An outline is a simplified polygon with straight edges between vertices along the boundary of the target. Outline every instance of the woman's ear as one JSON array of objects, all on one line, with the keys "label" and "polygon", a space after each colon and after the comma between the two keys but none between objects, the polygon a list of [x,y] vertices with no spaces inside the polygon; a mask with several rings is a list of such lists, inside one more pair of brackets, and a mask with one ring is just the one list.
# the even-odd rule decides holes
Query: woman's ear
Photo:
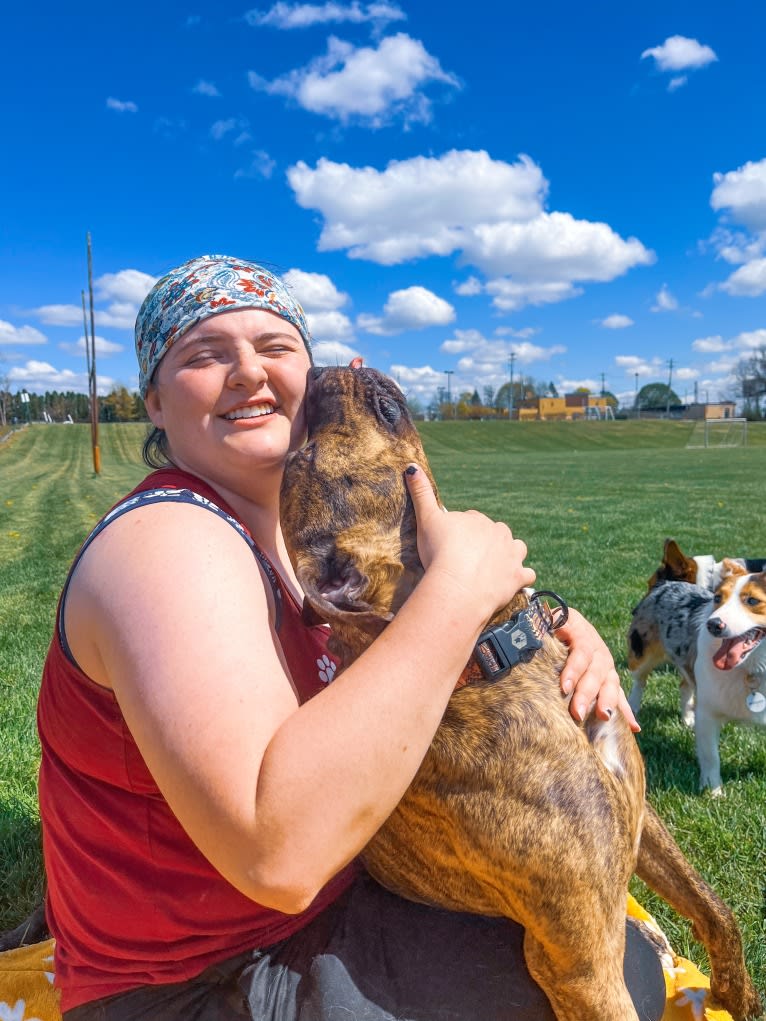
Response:
[{"label": "woman's ear", "polygon": [[155,427],[160,429],[164,428],[163,417],[158,389],[154,384],[150,383],[144,400],[145,407],[150,420]]}]

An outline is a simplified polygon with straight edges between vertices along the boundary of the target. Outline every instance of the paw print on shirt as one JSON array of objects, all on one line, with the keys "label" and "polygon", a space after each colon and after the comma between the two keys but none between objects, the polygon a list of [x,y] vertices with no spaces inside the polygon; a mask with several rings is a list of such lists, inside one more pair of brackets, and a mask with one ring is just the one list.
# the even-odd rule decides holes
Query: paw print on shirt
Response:
[{"label": "paw print on shirt", "polygon": [[316,661],[319,672],[319,677],[323,683],[329,684],[334,678],[337,668],[337,664],[330,659],[326,654]]}]

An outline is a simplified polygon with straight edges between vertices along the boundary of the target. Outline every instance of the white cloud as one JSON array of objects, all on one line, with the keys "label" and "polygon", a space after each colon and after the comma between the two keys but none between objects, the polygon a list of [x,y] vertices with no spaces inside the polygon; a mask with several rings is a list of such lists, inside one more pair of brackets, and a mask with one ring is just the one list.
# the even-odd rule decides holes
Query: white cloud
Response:
[{"label": "white cloud", "polygon": [[113,273],[106,273],[95,280],[96,296],[99,300],[110,300],[120,303],[128,303],[135,306],[136,310],[156,281],[157,277],[132,269],[128,269]]},{"label": "white cloud", "polygon": [[363,314],[357,317],[357,325],[367,332],[379,335],[392,335],[408,330],[417,330],[435,326],[444,326],[455,320],[455,311],[452,305],[429,290],[420,286],[413,286],[390,293],[385,304],[382,317]]},{"label": "white cloud", "polygon": [[483,284],[476,276],[471,276],[464,281],[455,284],[454,289],[457,294],[461,296],[475,296],[483,292]]},{"label": "white cloud", "polygon": [[739,297],[743,296],[754,297],[761,295],[766,289],[766,258],[758,258],[741,266],[728,277],[726,281],[718,285],[719,289],[733,296]]},{"label": "white cloud", "polygon": [[518,310],[528,305],[539,306],[545,304],[557,303],[582,294],[582,290],[567,282],[527,282],[511,280],[506,278],[498,278],[487,282],[486,291],[493,295],[493,306],[501,312],[509,312]]},{"label": "white cloud", "polygon": [[232,131],[241,128],[241,122],[235,118],[229,118],[227,119],[220,119],[216,121],[211,125],[210,134],[214,140],[219,141]]},{"label": "white cloud", "polygon": [[679,306],[678,300],[671,293],[666,284],[663,284],[655,299],[655,303],[651,308],[651,312],[670,311],[678,310]]},{"label": "white cloud", "polygon": [[530,327],[525,327],[520,329],[504,326],[498,328],[494,331],[497,336],[510,336],[522,339],[528,339],[540,332],[540,328]]},{"label": "white cloud", "polygon": [[532,344],[527,341],[512,343],[503,340],[486,338],[478,329],[456,329],[453,337],[443,342],[439,349],[446,354],[463,356],[457,364],[461,373],[478,377],[490,383],[503,382],[507,375],[509,354],[513,352],[518,364],[529,364],[548,361],[557,355],[565,353],[566,349],[563,345],[553,345],[547,348]]},{"label": "white cloud", "polygon": [[703,353],[715,353],[722,352],[731,348],[731,342],[727,342],[719,335],[695,339],[691,345],[693,350]]},{"label": "white cloud", "polygon": [[466,239],[463,249],[465,258],[489,274],[516,274],[525,279],[543,281],[573,281],[578,280],[609,281],[637,265],[647,265],[654,261],[654,256],[635,238],[624,240],[605,223],[577,220],[570,213],[554,212],[541,212],[537,217],[524,223],[506,222],[477,224]]},{"label": "white cloud", "polygon": [[608,329],[623,329],[634,325],[634,321],[626,315],[622,314],[611,314],[599,322],[601,326]]},{"label": "white cloud", "polygon": [[[87,371],[75,372],[68,369],[58,369],[46,362],[31,360],[24,365],[12,368],[8,374],[9,384],[36,392],[43,392],[53,390],[87,393],[89,388]],[[110,392],[116,381],[108,376],[97,375],[97,392],[103,396]]]},{"label": "white cloud", "polygon": [[315,358],[317,350],[333,353],[336,345],[344,346],[344,342],[354,339],[353,325],[347,315],[339,310],[349,303],[349,296],[337,288],[328,275],[292,268],[283,274],[283,278],[305,311],[314,346]]},{"label": "white cloud", "polygon": [[42,345],[48,342],[46,336],[35,328],[27,325],[23,326],[15,326],[9,322],[0,319],[0,346],[21,345]]},{"label": "white cloud", "polygon": [[[740,265],[763,255],[766,244],[766,234],[749,235],[742,231],[733,231],[720,225],[713,232],[710,239],[710,243],[715,250],[717,257],[732,265]],[[702,243],[700,247],[704,251],[707,245]]]},{"label": "white cloud", "polygon": [[360,354],[357,350],[347,345],[337,341],[322,341],[312,345],[312,351],[315,364],[320,365],[348,365],[351,360]]},{"label": "white cloud", "polygon": [[673,380],[687,381],[699,378],[699,371],[690,367],[675,367],[673,371]]},{"label": "white cloud", "polygon": [[[97,335],[95,338],[95,343],[96,355],[108,356],[122,352],[124,349],[124,345],[107,340]],[[59,344],[59,348],[71,355],[81,355],[86,358],[85,336],[81,336],[75,343],[63,342]]]},{"label": "white cloud", "polygon": [[735,347],[746,350],[757,349],[762,347],[766,347],[766,329],[762,328],[754,330],[742,332],[732,339],[732,343]]},{"label": "white cloud", "polygon": [[[494,297],[494,305],[502,311],[560,301],[580,293],[574,281],[610,281],[634,266],[652,263],[656,257],[635,238],[623,239],[604,223],[576,220],[568,213],[543,211],[543,203],[548,185],[539,167],[523,155],[515,165],[491,159],[485,151],[452,151],[438,157],[421,157],[389,163],[383,172],[371,167],[354,168],[321,158],[313,170],[301,162],[288,169],[288,179],[300,206],[320,211],[324,220],[319,242],[320,250],[347,249],[350,258],[364,258],[387,266],[431,255],[461,254],[461,261],[472,264],[492,278],[483,288]],[[474,294],[481,285],[474,276],[457,288],[459,294]]]},{"label": "white cloud", "polygon": [[345,306],[349,301],[349,297],[346,293],[339,291],[328,275],[293,268],[283,274],[283,278],[294,295],[307,312],[314,312],[334,310]]},{"label": "white cloud", "polygon": [[354,330],[352,322],[344,313],[336,310],[326,311],[305,312],[312,340],[318,343],[339,341],[343,342],[354,339]]},{"label": "white cloud", "polygon": [[750,161],[733,171],[713,174],[714,186],[710,200],[711,207],[718,212],[725,211],[731,219],[754,232],[766,231],[766,158],[756,162]]},{"label": "white cloud", "polygon": [[695,39],[675,35],[667,38],[663,44],[647,49],[641,54],[641,58],[652,57],[660,71],[672,72],[700,68],[718,60],[717,54],[708,46],[701,44]]},{"label": "white cloud", "polygon": [[538,167],[524,155],[515,165],[491,159],[485,151],[451,151],[438,158],[420,156],[401,161],[391,161],[383,172],[369,166],[356,168],[321,158],[313,170],[302,161],[287,170],[289,182],[301,207],[320,211],[324,219],[319,245],[320,250],[349,249],[349,256],[388,265],[430,255],[448,255],[463,247],[466,235],[476,224],[530,220],[541,213],[547,183]]},{"label": "white cloud", "polygon": [[379,26],[394,21],[406,19],[406,15],[396,4],[382,2],[363,4],[356,2],[346,4],[334,2],[326,2],[321,4],[277,2],[266,11],[254,9],[245,12],[245,19],[249,25],[256,27],[267,26],[279,29],[290,29],[305,28],[320,24],[339,23],[347,22],[356,24],[372,22]]},{"label": "white cloud", "polygon": [[682,76],[675,77],[670,80],[667,87],[669,92],[673,92],[687,84],[688,80],[688,76],[684,75]]},{"label": "white cloud", "polygon": [[264,150],[253,150],[251,161],[247,167],[238,169],[233,176],[237,179],[251,179],[255,178],[270,179],[276,166],[276,161]]},{"label": "white cloud", "polygon": [[135,113],[138,111],[138,107],[136,103],[132,101],[122,101],[112,97],[108,97],[106,101],[107,108],[121,113],[126,112]]},{"label": "white cloud", "polygon": [[601,383],[592,378],[585,378],[577,379],[560,376],[558,379],[557,388],[560,393],[572,393],[584,389],[592,393],[600,393]]},{"label": "white cloud", "polygon": [[443,71],[437,59],[428,54],[421,42],[400,33],[383,39],[376,48],[354,46],[335,37],[330,37],[326,54],[314,59],[305,67],[296,69],[270,82],[254,72],[249,72],[248,78],[252,89],[291,98],[306,110],[347,123],[351,118],[367,121],[373,126],[380,126],[397,114],[409,121],[427,122],[430,118],[430,102],[420,90],[426,83],[435,81],[454,87],[460,85],[455,76]]},{"label": "white cloud", "polygon": [[220,92],[214,83],[201,79],[197,83],[192,90],[196,94],[203,95],[209,97],[220,97],[221,93]]},{"label": "white cloud", "polygon": [[[95,300],[111,302],[106,309],[94,309],[95,322],[98,326],[124,329],[133,329],[139,306],[155,281],[155,277],[133,269],[128,269],[115,273],[105,274],[95,280]],[[51,304],[35,308],[30,312],[47,325],[83,327],[83,313],[81,305]],[[89,323],[90,315],[88,307],[87,314]]]},{"label": "white cloud", "polygon": [[664,363],[660,358],[648,359],[642,356],[626,355],[617,355],[614,360],[616,366],[623,369],[626,374],[632,373],[646,376],[650,375],[655,376],[661,371],[663,371]]}]

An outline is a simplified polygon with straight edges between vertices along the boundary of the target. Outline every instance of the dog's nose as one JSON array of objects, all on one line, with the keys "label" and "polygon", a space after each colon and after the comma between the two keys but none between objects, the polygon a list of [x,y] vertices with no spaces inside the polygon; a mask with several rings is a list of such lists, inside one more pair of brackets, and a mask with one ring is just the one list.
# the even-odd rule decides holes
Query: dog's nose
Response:
[{"label": "dog's nose", "polygon": [[710,634],[716,637],[721,636],[725,630],[725,624],[719,617],[711,617],[707,622],[706,626]]}]

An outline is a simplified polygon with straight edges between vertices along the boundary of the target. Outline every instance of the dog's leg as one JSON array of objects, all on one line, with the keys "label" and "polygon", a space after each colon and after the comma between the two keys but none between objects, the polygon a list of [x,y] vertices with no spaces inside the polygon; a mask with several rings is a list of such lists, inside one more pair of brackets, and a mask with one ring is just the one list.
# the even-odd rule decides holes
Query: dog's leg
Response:
[{"label": "dog's leg", "polygon": [[[566,930],[567,918],[558,917],[557,926],[545,934],[534,924],[526,928],[524,943],[525,960],[531,975],[547,995],[558,1021],[638,1021],[633,1003],[624,982],[623,967],[625,948],[625,921],[624,898],[619,897],[609,912],[589,912],[587,917],[581,916],[569,920],[572,924],[571,931]],[[585,957],[582,952],[582,946],[588,946],[591,952]]]},{"label": "dog's leg", "polygon": [[680,705],[682,721],[690,729],[694,727],[695,723],[695,704],[696,686],[693,674],[691,677],[685,668],[679,666],[679,671],[681,675],[680,690]]},{"label": "dog's leg", "polygon": [[720,768],[720,755],[719,746],[722,723],[719,717],[713,715],[704,704],[697,706],[695,725],[695,740],[697,757],[700,769],[699,785],[701,790],[709,788],[713,797],[723,797],[723,789]]},{"label": "dog's leg", "polygon": [[636,874],[664,899],[679,913],[693,922],[694,935],[706,948],[711,966],[711,991],[716,1000],[730,1012],[736,1021],[758,1016],[761,1010],[760,999],[747,973],[740,933],[733,914],[688,862],[673,838],[652,808],[647,804],[636,870]]},{"label": "dog's leg", "polygon": [[632,687],[628,696],[628,702],[633,713],[638,716],[642,700],[645,692],[646,684],[646,678],[649,672],[637,670],[631,672],[633,679]]}]

